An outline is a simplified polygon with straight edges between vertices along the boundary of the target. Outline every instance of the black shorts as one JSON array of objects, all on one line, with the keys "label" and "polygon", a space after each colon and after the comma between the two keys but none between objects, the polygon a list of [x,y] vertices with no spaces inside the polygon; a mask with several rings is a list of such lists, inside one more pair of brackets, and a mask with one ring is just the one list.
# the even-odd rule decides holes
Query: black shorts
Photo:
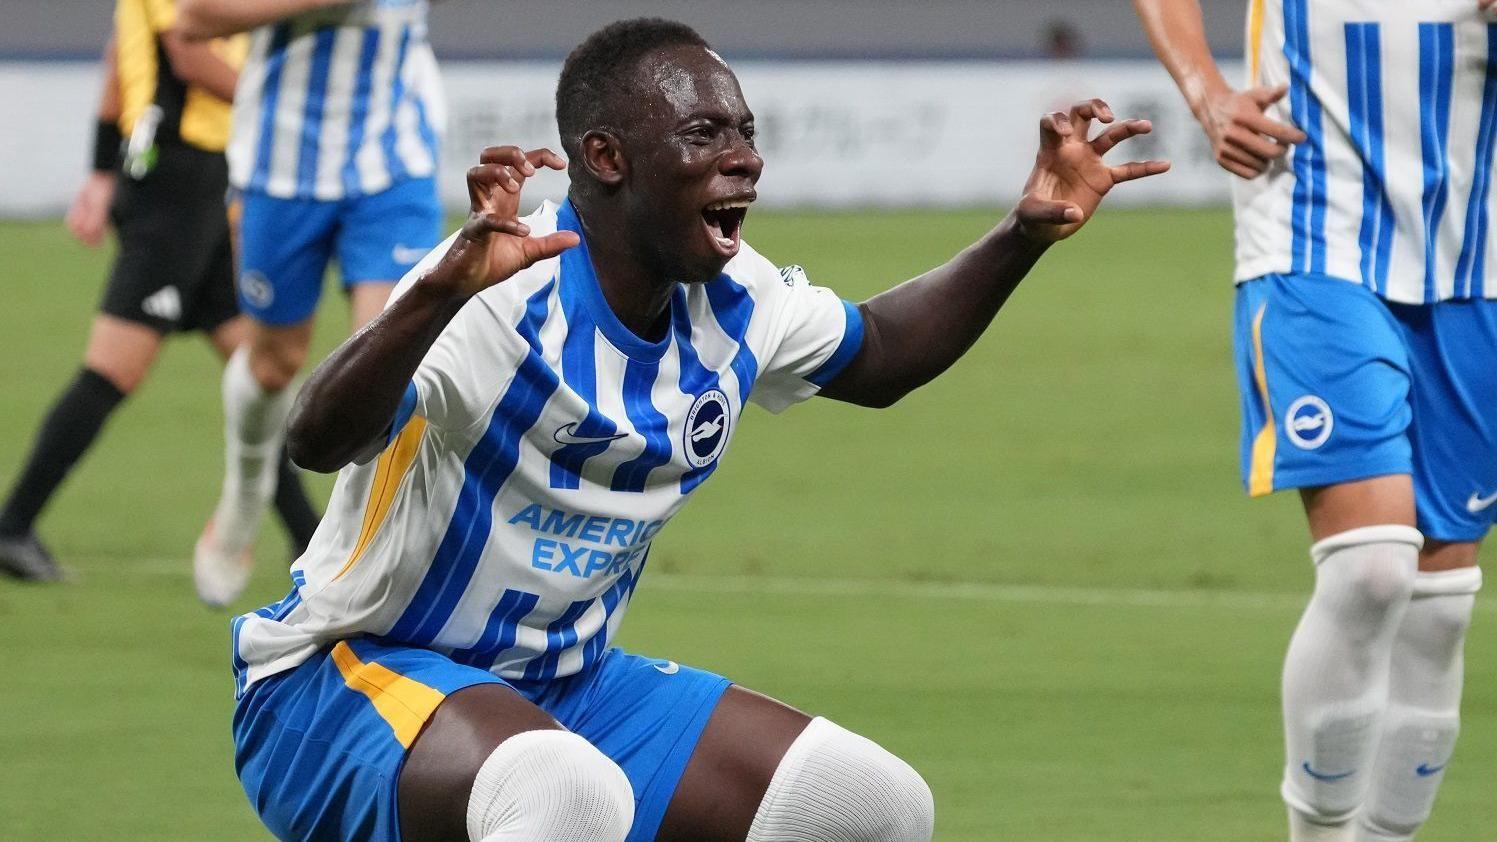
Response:
[{"label": "black shorts", "polygon": [[156,166],[140,181],[121,174],[111,215],[120,246],[99,308],[103,313],[147,326],[162,333],[197,330],[210,332],[238,314],[234,283],[234,263],[226,204],[227,168],[223,154],[201,150],[179,143],[162,144]]}]

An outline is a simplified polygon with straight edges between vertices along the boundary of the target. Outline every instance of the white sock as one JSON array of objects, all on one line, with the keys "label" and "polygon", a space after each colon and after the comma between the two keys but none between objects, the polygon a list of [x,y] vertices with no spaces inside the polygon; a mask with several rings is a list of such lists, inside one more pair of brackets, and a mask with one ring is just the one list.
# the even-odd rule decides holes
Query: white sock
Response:
[{"label": "white sock", "polygon": [[930,790],[919,774],[903,761],[871,741],[818,717],[797,737],[778,766],[755,815],[745,842],[929,842],[933,834],[934,806]]},{"label": "white sock", "polygon": [[493,751],[476,776],[470,794],[466,818],[467,832],[473,842],[623,842],[632,825],[635,805],[631,784],[622,769],[579,735],[560,730],[526,731],[508,738]]},{"label": "white sock", "polygon": [[285,432],[285,423],[296,391],[290,388],[275,392],[266,392],[250,372],[248,347],[241,347],[233,354],[225,367],[222,384],[222,396],[225,415],[226,468],[221,497],[215,515],[216,541],[228,556],[236,555],[252,545],[269,503],[275,494],[279,459]]},{"label": "white sock", "polygon": [[1459,731],[1459,708],[1463,679],[1463,643],[1482,578],[1480,568],[1472,567],[1417,574],[1413,597],[1393,645],[1389,698],[1372,790],[1361,820],[1361,839],[1379,842],[1409,841],[1429,816]]},{"label": "white sock", "polygon": [[1317,569],[1314,592],[1291,641],[1282,677],[1287,762],[1281,793],[1290,811],[1291,840],[1295,842],[1351,840],[1354,817],[1371,785],[1373,764],[1387,692],[1392,643],[1412,592],[1422,535],[1410,526],[1385,525],[1354,529],[1317,542],[1310,550]]}]

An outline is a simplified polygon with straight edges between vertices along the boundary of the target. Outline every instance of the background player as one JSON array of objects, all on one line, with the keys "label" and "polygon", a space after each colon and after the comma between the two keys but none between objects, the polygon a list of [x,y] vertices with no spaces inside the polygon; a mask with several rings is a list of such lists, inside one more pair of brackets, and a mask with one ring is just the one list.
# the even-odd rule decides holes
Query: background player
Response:
[{"label": "background player", "polygon": [[1236,91],[1223,79],[1208,51],[1197,0],[1135,0],[1151,39],[1198,117],[1223,168],[1244,179],[1234,183],[1237,236],[1236,344],[1243,408],[1242,476],[1251,495],[1300,488],[1314,544],[1316,587],[1289,647],[1282,680],[1287,759],[1283,788],[1293,839],[1409,840],[1428,817],[1458,734],[1464,638],[1481,578],[1476,547],[1497,517],[1497,267],[1489,237],[1497,124],[1497,33],[1487,0],[1444,0],[1438,3],[1253,0],[1248,13],[1248,88]]},{"label": "background player", "polygon": [[[517,220],[520,187],[538,166],[564,167],[549,150],[489,149],[468,177],[473,209],[465,227],[420,265],[388,309],[317,368],[293,412],[290,440],[298,462],[328,471],[383,450],[378,460],[343,470],[326,528],[293,569],[294,588],[284,601],[235,620],[237,770],[261,817],[280,838],[530,840],[929,840],[934,816],[929,789],[908,766],[869,741],[704,672],[607,649],[641,575],[652,537],[714,470],[749,397],[776,412],[819,392],[857,405],[886,406],[945,371],[973,344],[1045,248],[1079,228],[1116,183],[1165,171],[1163,161],[1106,166],[1101,154],[1150,125],[1127,120],[1086,139],[1093,120],[1112,124],[1111,110],[1096,100],[1042,118],[1040,152],[1019,207],[994,230],[944,265],[856,306],[810,284],[797,266],[778,269],[740,240],[763,162],[754,148],[754,122],[731,70],[686,26],[644,19],[606,26],[569,56],[557,88],[557,117],[573,184],[568,202]],[[308,740],[336,747],[334,752],[303,752]]]},{"label": "background player", "polygon": [[[42,423],[28,461],[0,512],[0,571],[23,580],[53,581],[65,574],[34,534],[34,522],[72,466],[93,443],[111,412],[146,378],[168,333],[201,330],[224,358],[246,338],[245,326],[234,302],[231,244],[224,198],[228,178],[223,153],[237,68],[246,50],[241,38],[190,43],[175,30],[172,0],[117,0],[114,35],[105,54],[106,77],[99,110],[93,169],[68,213],[68,229],[85,245],[101,244],[111,218],[118,233],[119,250],[84,352],[83,366]],[[289,462],[280,456],[269,464],[281,474],[276,504],[297,549],[306,547],[318,521]],[[123,176],[120,171],[123,138],[129,138]]]},{"label": "background player", "polygon": [[251,320],[248,346],[234,356],[225,371],[226,471],[222,495],[194,553],[202,599],[219,605],[235,598],[249,581],[248,550],[276,483],[271,457],[281,448],[285,414],[294,393],[288,388],[305,361],[324,273],[335,258],[350,298],[355,329],[380,311],[395,281],[438,241],[441,216],[433,177],[445,108],[426,31],[426,0],[181,0],[183,29],[197,38],[255,30],[235,101],[233,137],[228,151],[231,181],[242,197],[240,303]]}]

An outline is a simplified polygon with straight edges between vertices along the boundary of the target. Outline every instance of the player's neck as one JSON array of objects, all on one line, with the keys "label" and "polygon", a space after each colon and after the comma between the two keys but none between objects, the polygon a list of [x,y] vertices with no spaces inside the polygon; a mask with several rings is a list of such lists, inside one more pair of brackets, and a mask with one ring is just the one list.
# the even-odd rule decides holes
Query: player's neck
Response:
[{"label": "player's neck", "polygon": [[621,231],[595,230],[583,220],[593,269],[605,300],[615,316],[630,332],[644,340],[654,342],[660,340],[669,328],[666,316],[675,284],[664,279],[666,275],[643,259]]}]

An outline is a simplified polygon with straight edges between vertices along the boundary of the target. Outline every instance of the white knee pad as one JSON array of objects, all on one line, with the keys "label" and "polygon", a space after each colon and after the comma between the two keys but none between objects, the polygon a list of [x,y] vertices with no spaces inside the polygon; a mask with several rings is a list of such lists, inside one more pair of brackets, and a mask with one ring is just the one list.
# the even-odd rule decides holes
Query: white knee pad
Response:
[{"label": "white knee pad", "polygon": [[933,837],[934,799],[924,780],[909,765],[871,741],[818,716],[807,727],[782,758],[756,814],[745,842],[928,842]]},{"label": "white knee pad", "polygon": [[466,825],[471,842],[623,842],[633,822],[634,800],[631,785],[620,767],[580,736],[563,730],[536,730],[513,735],[494,750],[477,773],[468,803]]}]

